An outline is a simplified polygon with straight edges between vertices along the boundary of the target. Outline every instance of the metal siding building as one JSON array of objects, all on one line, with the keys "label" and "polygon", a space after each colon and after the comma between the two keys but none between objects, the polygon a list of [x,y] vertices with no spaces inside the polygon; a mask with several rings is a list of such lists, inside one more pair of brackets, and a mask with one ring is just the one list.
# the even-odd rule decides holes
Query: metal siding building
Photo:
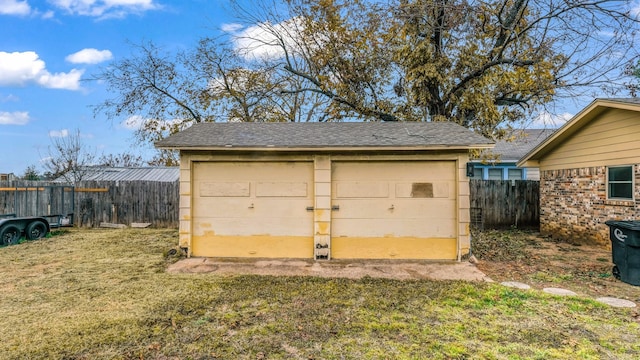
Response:
[{"label": "metal siding building", "polygon": [[[82,178],[82,181],[146,181],[169,182],[174,182],[179,180],[179,167],[88,167],[83,170],[85,173]],[[57,178],[54,182],[66,182],[65,178]]]}]

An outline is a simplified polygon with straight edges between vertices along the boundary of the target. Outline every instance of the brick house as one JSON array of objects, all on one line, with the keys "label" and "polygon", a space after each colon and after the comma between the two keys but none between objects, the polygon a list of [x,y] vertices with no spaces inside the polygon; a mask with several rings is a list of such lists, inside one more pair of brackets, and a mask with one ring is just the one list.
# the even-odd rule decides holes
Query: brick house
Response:
[{"label": "brick house", "polygon": [[540,229],[543,234],[572,243],[590,243],[609,244],[609,229],[604,222],[611,219],[622,220],[640,219],[640,99],[596,99],[552,135],[532,150],[517,163],[520,167],[540,167]]}]

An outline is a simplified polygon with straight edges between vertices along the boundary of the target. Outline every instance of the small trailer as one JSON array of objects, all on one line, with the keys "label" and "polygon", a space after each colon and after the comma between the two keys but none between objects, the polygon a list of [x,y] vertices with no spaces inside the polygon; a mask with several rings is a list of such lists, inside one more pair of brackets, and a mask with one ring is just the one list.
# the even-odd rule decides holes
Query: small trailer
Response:
[{"label": "small trailer", "polygon": [[73,213],[65,216],[59,215],[36,216],[30,217],[18,217],[14,214],[7,214],[5,215],[0,215],[0,246],[5,246],[15,244],[19,242],[23,235],[28,240],[34,240],[45,237],[52,229],[64,226],[72,226]]}]

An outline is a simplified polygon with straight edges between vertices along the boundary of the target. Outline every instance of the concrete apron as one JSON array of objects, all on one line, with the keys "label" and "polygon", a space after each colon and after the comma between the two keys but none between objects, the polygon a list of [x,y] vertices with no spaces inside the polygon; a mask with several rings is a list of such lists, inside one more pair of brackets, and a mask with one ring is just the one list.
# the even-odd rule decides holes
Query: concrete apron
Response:
[{"label": "concrete apron", "polygon": [[313,276],[329,278],[346,278],[357,279],[367,276],[375,278],[383,278],[403,280],[413,279],[456,280],[492,282],[490,278],[480,271],[474,264],[467,262],[434,262],[391,260],[342,260],[320,261],[297,259],[251,259],[207,258],[193,257],[178,261],[167,268],[169,273],[214,273],[224,275],[244,275],[248,274],[282,276]]}]

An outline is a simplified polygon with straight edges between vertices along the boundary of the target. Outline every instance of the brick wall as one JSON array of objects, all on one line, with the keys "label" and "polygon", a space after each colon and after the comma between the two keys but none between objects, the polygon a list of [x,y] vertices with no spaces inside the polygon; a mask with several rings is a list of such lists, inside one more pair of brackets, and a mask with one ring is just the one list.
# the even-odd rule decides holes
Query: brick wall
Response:
[{"label": "brick wall", "polygon": [[552,170],[542,171],[540,183],[540,228],[543,235],[549,235],[556,239],[572,243],[609,245],[609,227],[603,223],[609,219],[624,220],[640,220],[640,163],[635,168],[635,201],[622,201],[606,200],[606,166],[574,169]]}]

